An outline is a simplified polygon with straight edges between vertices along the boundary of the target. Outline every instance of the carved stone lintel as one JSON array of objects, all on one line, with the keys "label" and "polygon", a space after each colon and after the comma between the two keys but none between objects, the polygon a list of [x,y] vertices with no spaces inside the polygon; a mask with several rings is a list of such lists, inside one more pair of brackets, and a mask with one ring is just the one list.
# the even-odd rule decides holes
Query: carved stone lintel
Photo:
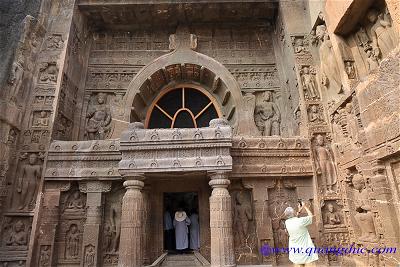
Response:
[{"label": "carved stone lintel", "polygon": [[88,181],[86,182],[79,182],[79,190],[84,193],[93,192],[109,192],[111,189],[112,184],[111,181]]}]

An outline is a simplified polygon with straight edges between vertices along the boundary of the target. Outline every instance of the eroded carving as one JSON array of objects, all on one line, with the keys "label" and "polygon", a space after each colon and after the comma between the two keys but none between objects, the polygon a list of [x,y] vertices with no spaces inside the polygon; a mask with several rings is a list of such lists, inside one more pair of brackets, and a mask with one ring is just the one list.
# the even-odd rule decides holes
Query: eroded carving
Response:
[{"label": "eroded carving", "polygon": [[315,100],[320,98],[315,77],[315,70],[312,68],[308,66],[303,66],[300,73],[301,75],[301,79],[305,97],[308,100]]},{"label": "eroded carving", "polygon": [[71,224],[66,234],[65,259],[74,259],[78,258],[79,254],[80,246],[80,235],[78,227],[76,224]]},{"label": "eroded carving", "polygon": [[331,41],[325,25],[318,25],[316,28],[316,37],[320,45],[319,52],[321,64],[320,67],[321,77],[321,81],[324,86],[328,88],[334,88],[337,93],[342,93],[342,88],[340,80],[340,74],[339,69],[334,52],[332,47],[332,43]]},{"label": "eroded carving", "polygon": [[46,63],[42,63],[39,70],[40,72],[39,76],[39,80],[44,83],[55,83],[57,82],[58,72],[59,71],[56,62],[50,62]]}]

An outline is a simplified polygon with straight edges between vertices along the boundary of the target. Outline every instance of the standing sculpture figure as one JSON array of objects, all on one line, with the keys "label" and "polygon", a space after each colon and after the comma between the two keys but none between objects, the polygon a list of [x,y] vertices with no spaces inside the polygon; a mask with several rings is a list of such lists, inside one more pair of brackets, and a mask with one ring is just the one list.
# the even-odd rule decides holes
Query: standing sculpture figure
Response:
[{"label": "standing sculpture figure", "polygon": [[12,101],[16,101],[16,99],[20,89],[22,83],[24,70],[24,57],[21,51],[17,51],[17,54],[16,59],[12,64],[10,74],[8,80],[9,85],[10,83],[10,91],[9,96]]},{"label": "standing sculpture figure", "polygon": [[371,211],[372,207],[368,202],[369,202],[368,192],[366,188],[364,179],[361,174],[357,174],[353,177],[352,181],[354,188],[356,191],[355,200],[356,198],[355,204],[357,213],[354,217],[359,227],[361,233],[358,240],[362,242],[373,242],[377,241],[377,237],[374,222],[374,216]]},{"label": "standing sculpture figure", "polygon": [[301,73],[302,73],[301,78],[303,89],[306,93],[309,99],[319,99],[319,95],[317,87],[316,82],[314,75],[310,73],[310,71],[309,67],[306,66],[302,68]]},{"label": "standing sculpture figure", "polygon": [[246,241],[247,236],[248,238],[248,233],[249,221],[252,220],[252,213],[250,207],[244,205],[243,200],[241,193],[236,194],[236,202],[234,206],[234,220],[235,228],[233,228],[237,231],[239,240],[239,244],[244,244]]},{"label": "standing sculpture figure", "polygon": [[371,72],[379,68],[379,62],[377,58],[377,56],[375,56],[372,50],[369,50],[366,52],[367,56],[367,60],[366,60],[368,64],[368,71]]},{"label": "standing sculpture figure", "polygon": [[373,24],[370,31],[372,39],[372,43],[373,55],[377,58],[384,56],[387,56],[390,51],[398,45],[398,40],[396,32],[392,26],[390,20],[388,10],[385,11],[385,13],[379,14],[378,11],[371,7],[367,13],[366,17],[369,22]]},{"label": "standing sculpture figure", "polygon": [[347,103],[345,107],[345,109],[347,113],[346,117],[347,119],[347,128],[348,136],[351,141],[351,143],[357,147],[359,147],[361,144],[359,140],[359,133],[358,120],[354,113],[354,111],[352,103]]},{"label": "standing sculpture figure", "polygon": [[42,168],[37,162],[38,158],[37,154],[34,153],[29,155],[29,159],[28,164],[23,165],[21,175],[17,182],[17,193],[19,206],[18,207],[19,211],[29,207],[29,205],[33,202],[41,176]]},{"label": "standing sculpture figure", "polygon": [[114,234],[113,233],[112,244],[112,252],[117,252],[119,248],[120,235],[121,231],[121,225],[122,205],[122,199],[119,201],[111,203],[110,212],[110,222],[111,230]]},{"label": "standing sculpture figure", "polygon": [[320,25],[316,27],[316,36],[320,43],[319,53],[321,62],[320,69],[322,80],[322,84],[327,87],[332,87],[337,88],[337,93],[342,93],[342,88],[340,80],[340,74],[338,64],[332,47],[332,43],[330,39],[325,25]]},{"label": "standing sculpture figure", "polygon": [[327,193],[333,193],[333,187],[336,183],[336,178],[332,155],[330,151],[325,147],[324,141],[324,137],[321,135],[317,135],[316,140],[315,154],[316,156],[317,173],[321,175],[326,185]]},{"label": "standing sculpture figure", "polygon": [[80,243],[79,236],[79,232],[76,224],[71,224],[69,229],[67,233],[66,240],[66,250],[65,257],[68,258],[77,258],[79,254],[79,241]]},{"label": "standing sculpture figure", "polygon": [[99,93],[96,98],[97,104],[93,104],[89,106],[87,116],[88,120],[86,128],[87,135],[89,140],[104,140],[111,127],[111,114],[109,106],[106,102],[106,95],[102,93]]},{"label": "standing sculpture figure", "polygon": [[256,105],[255,110],[255,121],[256,125],[263,136],[280,135],[280,121],[281,117],[279,109],[277,105],[271,100],[272,94],[270,91],[265,91],[263,94],[263,99],[260,103]]}]

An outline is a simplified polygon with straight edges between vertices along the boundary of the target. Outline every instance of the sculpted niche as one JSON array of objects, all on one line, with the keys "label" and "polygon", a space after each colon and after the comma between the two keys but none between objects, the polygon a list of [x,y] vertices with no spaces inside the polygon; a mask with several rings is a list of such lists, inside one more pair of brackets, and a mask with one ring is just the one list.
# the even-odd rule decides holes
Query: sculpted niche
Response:
[{"label": "sculpted niche", "polygon": [[319,43],[320,66],[320,72],[322,85],[323,85],[327,88],[332,88],[337,94],[342,93],[342,86],[340,80],[340,75],[339,68],[333,49],[331,40],[327,31],[327,27],[324,25],[318,25],[315,32],[316,38],[316,43]]},{"label": "sculpted niche", "polygon": [[110,106],[107,102],[107,95],[103,93],[98,93],[97,95],[92,97],[88,109],[86,117],[87,117],[86,130],[87,138],[90,140],[104,140],[110,131],[111,129],[111,122],[112,120]]},{"label": "sculpted niche", "polygon": [[32,154],[24,153],[21,157],[22,160],[28,159],[28,162],[24,162],[18,171],[18,176],[15,190],[14,195],[16,202],[17,208],[20,210],[29,210],[33,209],[38,188],[42,171],[42,163],[38,160],[44,158],[43,154],[30,153]]},{"label": "sculpted niche", "polygon": [[281,115],[277,104],[273,102],[272,96],[272,92],[268,91],[264,91],[262,95],[255,107],[254,116],[256,125],[259,130],[263,136],[267,136],[280,135],[280,127]]},{"label": "sculpted niche", "polygon": [[333,155],[330,150],[326,147],[324,137],[323,135],[317,135],[315,139],[315,146],[316,168],[317,173],[321,176],[323,184],[325,184],[326,193],[334,193],[334,186],[337,184],[335,168],[334,166]]},{"label": "sculpted niche", "polygon": [[369,202],[369,196],[365,181],[363,176],[361,172],[359,172],[352,177],[351,182],[354,188],[355,192],[354,199],[356,200],[355,203],[356,214],[354,217],[356,221],[360,231],[360,235],[358,239],[359,242],[377,242],[378,240],[375,227],[374,220],[374,216],[372,212],[372,208]]}]

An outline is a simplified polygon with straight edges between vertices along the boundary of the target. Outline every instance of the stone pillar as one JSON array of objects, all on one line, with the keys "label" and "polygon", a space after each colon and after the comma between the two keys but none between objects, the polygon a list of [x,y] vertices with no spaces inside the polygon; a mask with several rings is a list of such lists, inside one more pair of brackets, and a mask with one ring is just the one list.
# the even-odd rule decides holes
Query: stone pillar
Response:
[{"label": "stone pillar", "polygon": [[[43,194],[42,212],[40,213],[38,225],[40,234],[37,241],[37,248],[35,248],[35,253],[33,254],[33,258],[30,263],[28,261],[27,266],[40,266],[44,265],[51,266],[56,266],[55,247],[55,240],[56,236],[57,228],[59,224],[60,202],[61,191],[68,191],[70,188],[70,182],[52,183],[50,182],[46,184]],[[31,240],[32,243],[35,240]],[[45,255],[46,257],[42,256]]]},{"label": "stone pillar", "polygon": [[139,175],[134,177],[129,177],[129,180],[126,180],[123,185],[126,187],[126,192],[123,198],[121,222],[121,234],[119,250],[119,256],[118,267],[136,267],[143,266],[143,238],[142,234],[143,230],[143,218],[144,212],[143,195],[141,191],[144,186],[144,175]]},{"label": "stone pillar", "polygon": [[210,218],[211,240],[211,267],[221,267],[236,266],[234,253],[233,242],[232,219],[232,215],[231,198],[227,189],[230,183],[226,172],[215,172],[209,174],[211,179],[209,183],[213,190],[210,199]]},{"label": "stone pillar", "polygon": [[101,225],[103,214],[103,193],[111,191],[111,182],[107,181],[102,182],[98,181],[91,181],[87,182],[79,183],[80,190],[85,193],[87,198],[86,205],[86,221],[84,227],[83,239],[82,248],[82,254],[81,266],[99,266],[101,261],[100,260],[100,250],[101,246],[100,242],[100,235]]}]

